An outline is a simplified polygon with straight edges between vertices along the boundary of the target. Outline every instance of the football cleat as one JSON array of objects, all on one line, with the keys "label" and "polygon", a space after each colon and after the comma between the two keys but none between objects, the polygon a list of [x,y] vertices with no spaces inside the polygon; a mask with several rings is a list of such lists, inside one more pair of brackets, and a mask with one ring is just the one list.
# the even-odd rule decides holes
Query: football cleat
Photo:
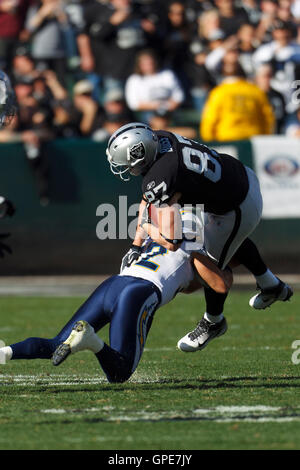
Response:
[{"label": "football cleat", "polygon": [[[291,287],[287,284],[279,280],[279,284],[274,287],[265,289],[261,289],[260,293],[257,294],[250,299],[249,304],[252,307],[256,309],[264,309],[270,306],[277,301],[287,301],[293,296],[293,291]],[[261,288],[258,286],[259,290]]]},{"label": "football cleat", "polygon": [[186,335],[178,341],[177,346],[181,351],[186,352],[193,352],[204,349],[211,340],[220,336],[224,334],[227,330],[227,323],[224,317],[221,322],[216,323],[212,323],[208,321],[203,317],[200,321],[195,329],[191,332]]},{"label": "football cleat", "polygon": [[96,334],[92,326],[86,321],[80,320],[75,323],[71,332],[68,338],[62,343],[57,347],[53,354],[52,359],[53,365],[57,366],[63,362],[69,355],[80,351],[87,350],[91,350],[94,352],[98,352],[101,348],[103,342]]}]

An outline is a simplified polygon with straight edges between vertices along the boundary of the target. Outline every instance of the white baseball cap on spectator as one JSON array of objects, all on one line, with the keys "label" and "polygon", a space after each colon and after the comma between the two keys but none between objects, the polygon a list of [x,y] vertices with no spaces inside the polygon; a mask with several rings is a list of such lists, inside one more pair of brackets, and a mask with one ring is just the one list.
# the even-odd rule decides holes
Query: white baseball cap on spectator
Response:
[{"label": "white baseball cap on spectator", "polygon": [[225,39],[225,34],[223,30],[219,29],[215,29],[209,34],[208,39],[210,41],[216,41]]},{"label": "white baseball cap on spectator", "polygon": [[107,91],[107,92],[104,96],[104,100],[103,98],[104,103],[115,101],[123,101],[124,99],[124,94],[122,90],[117,88]]},{"label": "white baseball cap on spectator", "polygon": [[83,94],[90,93],[93,91],[93,86],[91,82],[87,80],[80,80],[74,85],[73,90],[74,95],[79,95]]}]

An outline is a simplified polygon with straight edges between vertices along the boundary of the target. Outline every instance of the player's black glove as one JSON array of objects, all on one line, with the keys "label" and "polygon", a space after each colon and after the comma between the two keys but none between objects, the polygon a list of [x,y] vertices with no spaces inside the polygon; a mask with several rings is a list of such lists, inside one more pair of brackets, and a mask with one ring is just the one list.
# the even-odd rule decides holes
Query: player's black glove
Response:
[{"label": "player's black glove", "polygon": [[6,244],[1,241],[11,236],[10,235],[10,233],[6,233],[4,234],[0,234],[0,257],[3,258],[5,254],[5,252],[12,254],[12,249]]},{"label": "player's black glove", "polygon": [[5,197],[0,197],[0,218],[4,218],[6,216],[13,216],[15,212],[15,208],[13,204],[10,200],[3,198]]},{"label": "player's black glove", "polygon": [[142,247],[132,244],[131,248],[130,249],[124,257],[123,257],[121,265],[120,272],[122,272],[125,267],[128,267],[135,261],[140,257],[142,251]]}]

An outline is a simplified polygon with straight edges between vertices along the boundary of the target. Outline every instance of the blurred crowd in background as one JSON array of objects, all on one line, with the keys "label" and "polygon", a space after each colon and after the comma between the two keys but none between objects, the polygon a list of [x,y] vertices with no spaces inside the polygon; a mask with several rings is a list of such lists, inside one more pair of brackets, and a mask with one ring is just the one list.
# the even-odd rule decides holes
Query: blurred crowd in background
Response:
[{"label": "blurred crowd in background", "polygon": [[43,186],[43,174],[46,182],[47,168],[43,167],[40,156],[43,143],[57,137],[88,137],[97,141],[104,141],[123,124],[136,120],[147,122],[155,129],[175,129],[189,137],[200,137],[207,141],[220,141],[245,139],[258,134],[283,134],[300,137],[300,112],[297,80],[300,79],[300,0],[183,0],[177,1],[137,0],[0,0],[0,67],[8,73],[13,83],[18,105],[18,115],[5,130],[0,131],[0,142],[23,142],[29,160],[40,175],[41,194],[48,192]]}]

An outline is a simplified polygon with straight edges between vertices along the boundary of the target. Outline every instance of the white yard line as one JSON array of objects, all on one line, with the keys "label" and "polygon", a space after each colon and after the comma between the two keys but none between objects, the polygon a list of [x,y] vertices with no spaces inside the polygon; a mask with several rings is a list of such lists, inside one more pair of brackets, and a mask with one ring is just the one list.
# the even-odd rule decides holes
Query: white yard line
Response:
[{"label": "white yard line", "polygon": [[[133,411],[129,410],[124,407],[120,407],[116,408],[111,406],[95,407],[78,409],[72,408],[49,408],[38,410],[41,414],[67,415],[75,418],[84,415],[92,415],[96,419],[107,422],[160,421],[185,420],[208,421],[219,423],[234,423],[238,422],[249,423],[286,423],[295,421],[300,422],[300,406],[291,407],[269,406],[260,404],[254,405],[241,404],[241,405],[226,406],[222,405],[206,408],[202,407],[189,410],[147,411],[149,410]],[[15,375],[0,375],[0,385],[4,386],[8,385],[29,387],[44,386],[42,387],[65,386],[99,385],[108,383],[104,377],[97,377],[90,375],[62,374],[41,375],[23,374]],[[131,383],[162,383],[170,379],[162,377],[156,379],[139,376],[136,376],[131,379]],[[231,378],[224,376],[219,379],[224,380]],[[24,395],[24,398],[30,397],[32,395]]]},{"label": "white yard line", "polygon": [[254,423],[267,423],[272,422],[283,423],[295,421],[300,421],[300,408],[291,409],[261,405],[257,405],[251,406],[243,405],[241,406],[221,406],[183,411],[170,410],[157,412],[120,410],[113,411],[114,409],[109,410],[102,408],[68,409],[43,409],[39,411],[44,414],[66,414],[74,416],[80,416],[88,414],[98,415],[99,420],[107,422],[123,421],[123,422],[185,420],[210,421],[221,423],[241,422]]},{"label": "white yard line", "polygon": [[[8,374],[0,374],[0,386],[36,387],[40,386],[45,387],[61,386],[71,387],[69,386],[98,385],[108,384],[107,379],[103,376],[101,376],[99,371],[99,376],[93,375],[68,375],[64,374],[38,375],[34,375],[18,374],[14,375]],[[128,383],[137,384],[152,384],[156,383],[160,384],[172,382],[172,378],[166,377],[152,377],[136,373],[129,379]],[[231,376],[221,376],[215,379],[216,382],[230,380]],[[257,378],[257,375],[249,375],[249,377]],[[202,413],[198,409],[197,413]],[[235,380],[239,380],[238,376]]]},{"label": "white yard line", "polygon": [[[54,386],[95,385],[106,384],[108,383],[106,378],[99,375],[99,377],[95,376],[74,375],[52,374],[48,376],[28,375],[24,374],[8,375],[4,374],[0,376],[0,386],[4,385],[8,386],[12,385],[17,386],[37,386],[50,387]],[[134,377],[128,381],[134,383],[161,383],[168,379],[160,378],[157,379],[153,378],[144,378]]]}]

